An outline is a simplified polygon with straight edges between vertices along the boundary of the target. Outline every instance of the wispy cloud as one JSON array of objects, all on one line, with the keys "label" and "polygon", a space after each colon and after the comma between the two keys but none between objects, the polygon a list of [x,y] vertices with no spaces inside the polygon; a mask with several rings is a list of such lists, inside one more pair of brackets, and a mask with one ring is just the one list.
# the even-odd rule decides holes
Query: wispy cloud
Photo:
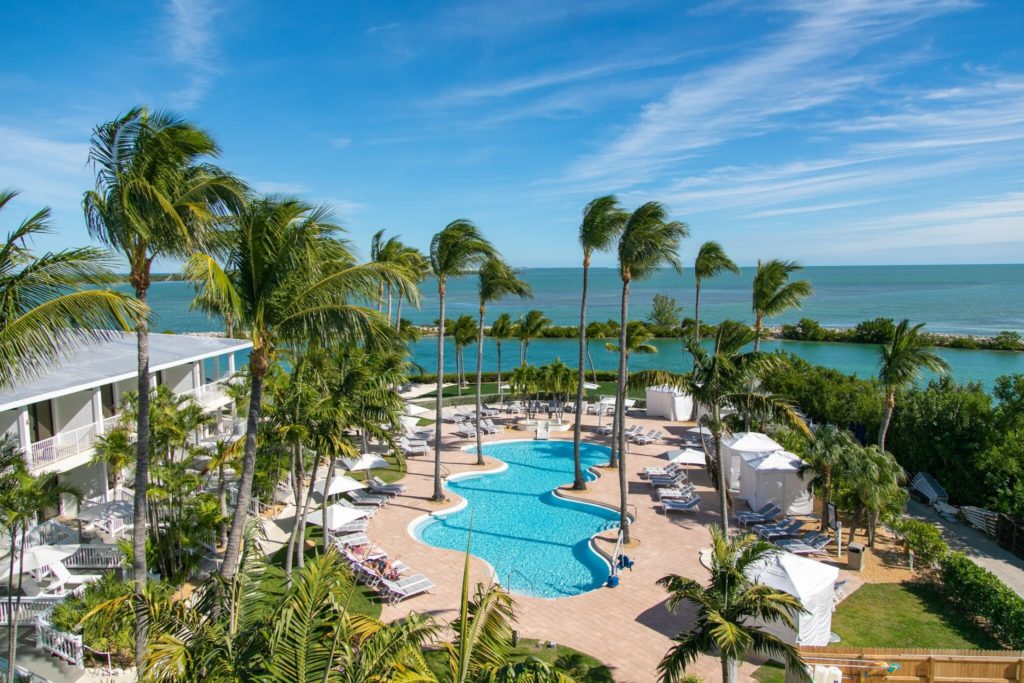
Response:
[{"label": "wispy cloud", "polygon": [[214,4],[200,0],[170,0],[165,21],[165,31],[168,40],[169,56],[174,63],[184,68],[187,84],[173,93],[172,98],[176,107],[189,109],[197,105],[203,98],[219,71],[216,61],[213,23],[217,10]]},{"label": "wispy cloud", "polygon": [[459,37],[478,37],[492,40],[511,37],[526,31],[534,31],[548,26],[572,22],[580,22],[592,17],[627,11],[636,11],[646,4],[653,4],[648,0],[573,0],[569,2],[551,2],[547,0],[521,0],[511,3],[501,0],[471,0],[449,7],[437,20],[437,30],[445,35]]},{"label": "wispy cloud", "polygon": [[272,194],[301,195],[310,192],[310,188],[302,184],[289,182],[265,181],[256,181],[252,183],[253,189],[264,194]]},{"label": "wispy cloud", "polygon": [[331,139],[330,139],[329,143],[332,147],[340,149],[348,147],[352,142],[350,138],[346,137],[336,137]]},{"label": "wispy cloud", "polygon": [[91,175],[86,166],[88,147],[87,142],[72,142],[45,137],[25,129],[0,126],[0,177],[13,184],[13,189],[22,191],[22,201],[31,202],[38,208],[45,205],[70,211],[79,211],[83,191],[92,185]]},{"label": "wispy cloud", "polygon": [[381,32],[390,31],[400,28],[402,24],[398,22],[390,22],[388,23],[371,26],[364,32],[369,35]]},{"label": "wispy cloud", "polygon": [[798,17],[790,27],[771,38],[768,45],[739,60],[717,65],[682,78],[664,99],[646,104],[637,121],[602,151],[579,160],[570,167],[567,179],[575,181],[606,181],[620,186],[650,181],[682,155],[738,139],[756,136],[783,126],[792,126],[798,115],[832,104],[878,83],[894,67],[881,63],[852,65],[848,62],[857,54],[893,36],[920,20],[969,6],[961,0],[837,0],[829,3],[797,2],[783,5]]},{"label": "wispy cloud", "polygon": [[832,211],[862,206],[879,201],[879,199],[864,199],[866,200],[845,201],[819,204],[814,204],[768,210],[757,211],[750,214],[749,217],[756,218],[765,218],[806,214]]}]

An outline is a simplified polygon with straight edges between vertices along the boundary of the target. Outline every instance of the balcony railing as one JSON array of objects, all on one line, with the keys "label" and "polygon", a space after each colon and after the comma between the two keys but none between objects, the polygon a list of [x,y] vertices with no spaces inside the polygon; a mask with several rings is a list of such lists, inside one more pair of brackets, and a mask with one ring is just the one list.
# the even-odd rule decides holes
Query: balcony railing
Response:
[{"label": "balcony railing", "polygon": [[[84,453],[93,448],[100,435],[95,422],[75,429],[60,432],[54,436],[31,444],[32,468],[38,469]],[[206,407],[229,398],[225,390],[226,380],[219,380],[176,394],[180,397],[192,398]],[[103,419],[103,434],[116,426],[122,419],[122,414]]]}]

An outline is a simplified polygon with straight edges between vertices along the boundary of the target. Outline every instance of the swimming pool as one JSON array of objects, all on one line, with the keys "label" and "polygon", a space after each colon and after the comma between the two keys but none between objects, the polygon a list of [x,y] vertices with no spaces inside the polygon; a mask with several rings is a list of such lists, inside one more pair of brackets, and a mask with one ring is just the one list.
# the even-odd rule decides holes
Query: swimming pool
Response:
[{"label": "swimming pool", "polygon": [[[609,576],[608,564],[590,548],[590,538],[600,531],[618,526],[618,511],[595,505],[567,500],[553,495],[552,490],[573,481],[572,441],[513,441],[484,445],[484,453],[507,464],[507,469],[497,472],[474,474],[449,480],[447,487],[467,500],[466,506],[450,513],[438,513],[417,523],[411,531],[418,539],[433,546],[464,552],[472,514],[472,553],[491,564],[498,580],[510,591],[528,596],[554,598],[580,594],[601,586]],[[581,442],[581,459],[585,468],[608,461],[607,447]],[[595,478],[591,472],[586,472],[588,480]]]}]

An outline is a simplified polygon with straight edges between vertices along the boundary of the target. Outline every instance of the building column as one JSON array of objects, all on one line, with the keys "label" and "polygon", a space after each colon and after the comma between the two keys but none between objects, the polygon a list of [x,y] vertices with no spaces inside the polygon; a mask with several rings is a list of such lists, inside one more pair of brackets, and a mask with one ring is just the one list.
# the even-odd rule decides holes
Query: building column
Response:
[{"label": "building column", "polygon": [[102,400],[101,387],[97,386],[92,389],[91,402],[94,423],[95,423],[97,436],[104,434],[104,422]]},{"label": "building column", "polygon": [[220,356],[214,356],[213,358],[214,376],[215,380],[221,380]]},{"label": "building column", "polygon": [[232,353],[228,355],[228,372],[229,376],[233,376],[236,372],[235,359],[235,355],[236,354]]},{"label": "building column", "polygon": [[201,370],[200,361],[196,361],[192,363],[191,371],[193,387],[197,390],[195,391],[197,400],[201,397],[201,389],[203,385],[202,371]]},{"label": "building column", "polygon": [[33,462],[31,433],[31,429],[29,415],[29,406],[25,405],[18,408],[17,425],[20,446],[23,453],[23,457],[29,470],[33,467]]}]

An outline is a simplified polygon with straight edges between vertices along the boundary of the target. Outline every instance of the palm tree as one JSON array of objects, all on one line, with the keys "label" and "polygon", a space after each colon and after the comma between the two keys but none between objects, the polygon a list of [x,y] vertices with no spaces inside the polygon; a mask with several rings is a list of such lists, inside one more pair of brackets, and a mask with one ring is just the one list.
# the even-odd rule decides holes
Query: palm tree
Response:
[{"label": "palm tree", "polygon": [[[484,465],[480,430],[483,352],[486,307],[488,303],[500,300],[508,296],[532,297],[532,290],[529,285],[520,279],[514,271],[497,256],[493,256],[486,261],[480,269],[478,277],[479,317],[477,344],[476,389],[476,421],[477,465]],[[499,371],[499,386],[501,380]]]},{"label": "palm tree", "polygon": [[[407,276],[418,286],[429,271],[429,260],[419,249],[402,244],[396,260],[405,267]],[[395,319],[395,327],[396,331],[402,332],[402,306],[408,297],[398,296],[397,309]],[[415,300],[409,302],[416,304]]]},{"label": "palm tree", "polygon": [[508,376],[508,382],[512,394],[523,400],[526,407],[526,414],[528,418],[532,416],[532,404],[531,397],[535,395],[540,386],[538,368],[532,366],[520,365],[513,369]]},{"label": "palm tree", "polygon": [[756,411],[792,425],[806,435],[811,436],[806,424],[784,397],[756,392],[751,388],[756,378],[776,366],[779,361],[777,356],[754,352],[743,352],[743,348],[753,341],[754,333],[749,326],[735,321],[726,320],[719,325],[711,352],[698,343],[688,339],[688,350],[697,361],[697,372],[682,374],[656,370],[636,372],[629,380],[631,388],[641,388],[653,385],[666,385],[675,387],[687,392],[710,412],[701,419],[711,432],[714,451],[708,458],[708,469],[712,482],[719,494],[722,528],[727,534],[729,530],[729,502],[725,471],[726,467],[722,457],[722,439],[726,429],[722,414],[725,409]]},{"label": "palm tree", "polygon": [[430,268],[438,283],[439,311],[436,394],[435,401],[435,440],[434,491],[431,500],[440,501],[445,499],[441,484],[441,466],[442,416],[444,369],[444,340],[445,300],[447,279],[465,276],[496,254],[494,248],[471,222],[460,219],[450,223],[432,238],[430,249]]},{"label": "palm tree", "polygon": [[[586,486],[581,464],[580,449],[582,422],[582,414],[578,409],[583,400],[585,377],[584,354],[590,355],[587,340],[590,329],[586,321],[589,286],[589,270],[593,253],[607,251],[612,248],[623,229],[627,213],[620,208],[616,199],[612,194],[593,199],[584,209],[582,219],[579,229],[579,242],[583,252],[583,278],[581,296],[579,331],[579,350],[576,406],[573,437],[574,476],[573,490],[585,490]],[[591,358],[591,366],[593,370],[593,362]]]},{"label": "palm tree", "polygon": [[[715,277],[725,271],[740,274],[740,269],[728,256],[721,245],[715,241],[706,241],[700,247],[694,262],[695,296],[693,339],[698,342],[701,338],[700,307],[701,287],[704,280]],[[697,417],[698,406],[695,400],[692,404],[690,420],[695,421]],[[694,360],[694,369],[696,369],[696,360]]]},{"label": "palm tree", "polygon": [[759,259],[752,287],[752,308],[755,318],[754,350],[758,352],[763,330],[763,322],[765,318],[778,315],[790,308],[799,307],[804,299],[814,293],[811,284],[805,280],[789,281],[790,274],[803,269],[796,261],[784,261],[775,259],[762,263]]},{"label": "palm tree", "polygon": [[[135,108],[116,119],[96,126],[91,139],[89,160],[96,172],[96,188],[84,194],[83,207],[90,234],[105,245],[122,253],[129,264],[129,282],[139,303],[146,304],[151,279],[151,267],[154,259],[184,257],[197,250],[209,249],[215,239],[213,226],[228,210],[241,204],[244,187],[237,179],[205,160],[216,157],[220,151],[210,135],[174,114]],[[133,567],[139,616],[136,629],[136,662],[143,673],[146,623],[141,606],[146,574],[146,511],[149,474],[149,369],[148,320],[141,318],[136,325],[138,352],[138,400],[133,541]]]},{"label": "palm tree", "polygon": [[[109,261],[102,251],[90,248],[72,249],[35,255],[27,248],[32,239],[50,232],[50,209],[44,208],[18,225],[0,246],[0,388],[7,388],[14,382],[33,375],[44,368],[69,345],[103,339],[111,328],[127,331],[148,313],[145,306],[120,293],[97,288],[112,283],[113,277],[107,269]],[[0,211],[18,195],[12,191],[0,191]]]},{"label": "palm tree", "polygon": [[595,321],[588,324],[586,328],[586,349],[587,359],[591,368],[592,380],[596,385],[597,377],[596,368],[592,357],[590,345],[592,340],[598,340],[610,336],[608,326],[604,323]]},{"label": "palm tree", "polygon": [[726,532],[712,524],[711,578],[706,586],[693,579],[677,575],[665,576],[657,582],[669,593],[667,608],[674,612],[680,604],[689,603],[697,607],[697,620],[690,629],[673,637],[674,644],[659,663],[660,680],[664,683],[672,683],[682,680],[684,671],[701,654],[716,654],[721,658],[722,680],[726,683],[736,683],[738,664],[751,652],[786,661],[787,669],[808,680],[799,651],[792,645],[757,626],[757,622],[772,624],[779,623],[795,629],[794,617],[805,610],[797,597],[749,579],[749,573],[777,550],[773,545],[750,534],[730,540]]},{"label": "palm tree", "polygon": [[112,489],[121,488],[124,472],[135,460],[135,451],[134,438],[126,425],[118,425],[103,435],[99,436],[94,446],[94,456],[91,462],[95,464],[103,464],[107,473],[108,481]]},{"label": "palm tree", "polygon": [[846,510],[852,510],[854,521],[850,529],[850,540],[854,538],[859,522],[867,529],[869,546],[874,547],[875,533],[878,523],[884,519],[891,521],[901,515],[906,506],[907,494],[902,487],[906,480],[906,473],[892,455],[873,445],[866,447],[857,446],[847,451],[836,472],[837,486],[836,498]]},{"label": "palm tree", "polygon": [[538,310],[531,310],[517,322],[515,330],[515,336],[520,340],[521,358],[521,364],[528,364],[528,351],[531,339],[539,337],[543,332],[552,323],[549,319],[545,317],[542,311]]},{"label": "palm tree", "polygon": [[513,324],[510,316],[506,313],[502,313],[495,319],[490,328],[490,336],[495,340],[497,359],[497,381],[500,399],[503,391],[501,353],[502,341],[513,336]]},{"label": "palm tree", "polygon": [[620,487],[620,524],[625,544],[630,542],[629,521],[626,509],[627,499],[625,456],[624,403],[626,392],[628,333],[628,307],[631,281],[644,279],[666,264],[680,271],[681,267],[678,254],[680,240],[688,236],[688,228],[683,222],[668,221],[666,208],[658,202],[648,202],[637,208],[626,220],[618,246],[619,273],[622,281],[620,320],[618,378],[615,411],[615,436],[613,452],[617,449]]},{"label": "palm tree", "polygon": [[328,208],[310,206],[296,199],[270,197],[253,200],[237,214],[226,250],[226,267],[222,269],[211,255],[198,253],[191,257],[185,270],[201,287],[233,291],[232,298],[240,303],[235,316],[253,344],[249,364],[251,390],[238,495],[222,566],[223,577],[230,578],[238,571],[242,538],[252,489],[264,376],[282,347],[299,348],[315,339],[325,343],[385,343],[388,334],[381,314],[353,302],[373,297],[381,283],[395,287],[403,296],[415,296],[415,286],[407,277],[405,271],[388,263],[356,264],[347,244],[336,235],[340,230]]},{"label": "palm tree", "polygon": [[452,323],[451,331],[455,348],[458,396],[462,396],[462,390],[465,380],[464,347],[477,341],[477,327],[471,315],[462,315]]},{"label": "palm tree", "polygon": [[911,326],[909,320],[903,319],[897,325],[890,341],[880,348],[879,378],[885,393],[885,406],[878,436],[878,447],[884,451],[886,435],[894,410],[896,392],[912,384],[920,375],[923,368],[938,373],[946,372],[949,368],[948,363],[935,353],[933,346],[927,335],[921,333],[924,323]]},{"label": "palm tree", "polygon": [[[827,510],[835,495],[835,474],[849,456],[851,450],[858,447],[851,434],[832,425],[824,424],[815,431],[814,439],[802,458],[805,464],[800,473],[805,480],[810,475],[812,487],[818,491],[822,499],[823,510]],[[820,530],[825,531],[828,523],[827,516],[822,514]]]},{"label": "palm tree", "polygon": [[577,378],[572,369],[556,357],[554,361],[541,367],[539,373],[539,381],[544,390],[552,395],[557,401],[556,415],[559,420],[563,418],[564,405],[570,394],[576,391]]},{"label": "palm tree", "polygon": [[[634,353],[645,354],[654,354],[658,352],[657,347],[648,342],[653,338],[653,334],[644,322],[635,320],[628,322],[626,336],[627,340],[626,345],[627,381],[628,383],[628,363],[630,355]],[[608,341],[605,345],[606,350],[616,353],[620,352],[619,345]],[[614,461],[617,445],[616,436],[618,432],[614,432],[612,442],[612,456]]]}]

